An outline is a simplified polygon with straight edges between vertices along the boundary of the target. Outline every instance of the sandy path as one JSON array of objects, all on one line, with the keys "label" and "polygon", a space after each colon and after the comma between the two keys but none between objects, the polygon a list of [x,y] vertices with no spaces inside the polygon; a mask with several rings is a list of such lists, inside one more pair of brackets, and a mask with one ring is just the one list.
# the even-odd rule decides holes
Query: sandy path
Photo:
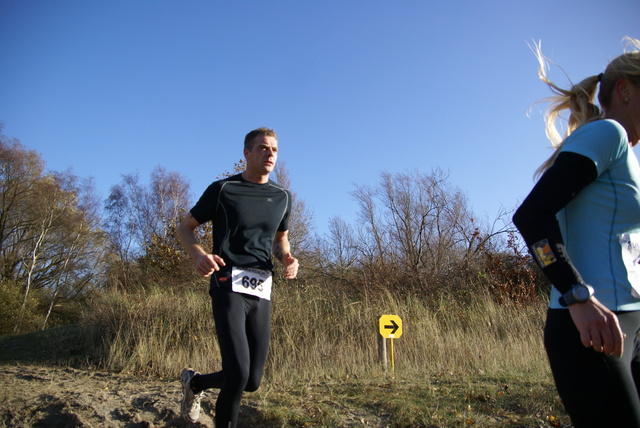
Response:
[{"label": "sandy path", "polygon": [[169,426],[178,427],[188,426],[213,427],[212,415],[213,397],[203,400],[203,411],[198,424],[186,424],[180,417],[180,406],[181,394],[179,382],[175,380],[168,381],[140,378],[105,372],[85,371],[68,368],[52,368],[48,367],[0,365],[0,426],[5,427],[161,427]]}]

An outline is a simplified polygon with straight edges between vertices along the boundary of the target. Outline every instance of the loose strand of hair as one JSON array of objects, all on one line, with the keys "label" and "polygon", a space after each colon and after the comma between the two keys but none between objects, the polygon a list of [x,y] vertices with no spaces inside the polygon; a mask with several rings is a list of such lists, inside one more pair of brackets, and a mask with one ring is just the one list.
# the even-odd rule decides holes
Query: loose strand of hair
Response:
[{"label": "loose strand of hair", "polygon": [[[545,128],[545,133],[550,142],[554,152],[535,172],[534,177],[539,178],[554,162],[567,137],[579,127],[591,121],[599,119],[602,115],[600,110],[594,103],[598,82],[598,76],[588,77],[575,86],[562,68],[557,66],[567,77],[571,85],[571,90],[564,90],[551,81],[547,76],[550,60],[542,53],[541,42],[529,45],[539,62],[538,75],[539,79],[545,83],[555,95],[543,99],[539,103],[550,103],[544,114]],[[559,131],[558,123],[561,118],[560,113],[566,109],[570,113],[563,136]]]}]

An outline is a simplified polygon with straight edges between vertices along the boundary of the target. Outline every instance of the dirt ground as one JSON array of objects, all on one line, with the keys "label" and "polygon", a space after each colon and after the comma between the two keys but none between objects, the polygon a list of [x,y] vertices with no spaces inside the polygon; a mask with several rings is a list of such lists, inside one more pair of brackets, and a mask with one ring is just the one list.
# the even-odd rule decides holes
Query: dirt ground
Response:
[{"label": "dirt ground", "polygon": [[[0,365],[0,427],[129,427],[214,427],[212,416],[215,397],[211,394],[203,400],[200,420],[195,424],[185,423],[180,416],[180,404],[181,396],[180,383],[176,380],[167,381],[137,378],[120,374],[52,367]],[[250,404],[243,406],[242,413],[252,412]]]},{"label": "dirt ground", "polygon": [[[183,420],[180,415],[181,389],[179,379],[162,379],[80,368],[84,366],[72,364],[74,355],[83,355],[80,349],[76,349],[78,341],[77,334],[67,329],[33,333],[0,339],[0,427],[93,428],[176,427],[214,427],[213,418],[217,391],[207,391],[202,401],[202,409],[198,423],[191,424]],[[279,397],[290,392],[285,391],[269,394],[269,399],[247,394],[242,398],[238,427],[272,428],[285,426],[310,427],[325,426],[322,421],[331,420],[331,427],[360,427],[381,428],[390,426],[390,415],[375,406],[353,406],[338,399],[328,399],[333,393],[333,386],[320,383],[301,395],[298,389],[292,393],[300,402],[295,401],[294,414],[301,412],[309,418],[297,419],[284,426],[280,414],[274,415],[272,404],[278,410],[287,405]],[[503,407],[488,410],[491,416],[478,421],[477,426],[549,426],[538,417],[522,419],[521,423],[510,423],[518,417],[496,417]],[[406,390],[399,388],[398,395]],[[451,394],[445,393],[449,400]],[[438,412],[438,406],[432,412]]]},{"label": "dirt ground", "polygon": [[[0,427],[93,428],[180,427],[214,427],[213,419],[217,390],[206,391],[202,401],[202,410],[198,422],[194,424],[187,423],[180,416],[181,388],[177,373],[176,379],[161,379],[153,377],[143,377],[104,371],[75,368],[83,366],[74,364],[76,357],[83,361],[83,349],[79,347],[78,335],[83,333],[81,329],[66,327],[0,338]],[[270,419],[269,414],[264,412],[256,398],[246,393],[241,402],[238,427],[282,427],[282,421]],[[383,427],[387,425],[384,418],[380,419],[374,412],[361,409],[348,409],[339,403],[332,403],[341,420],[336,426],[344,427],[357,426]]]},{"label": "dirt ground", "polygon": [[[206,392],[202,402],[202,410],[198,422],[194,424],[188,423],[181,418],[180,407],[182,396],[180,383],[177,379],[165,380],[137,377],[108,372],[38,365],[18,365],[0,361],[0,427],[85,428],[184,427],[214,427],[213,417],[217,392]],[[258,403],[249,397],[243,397],[239,416],[238,427],[280,427],[283,423],[266,419],[260,411]],[[339,427],[367,426],[372,428],[388,426],[384,419],[368,412],[346,408],[338,403],[334,403],[343,416],[342,421],[334,426]]]}]

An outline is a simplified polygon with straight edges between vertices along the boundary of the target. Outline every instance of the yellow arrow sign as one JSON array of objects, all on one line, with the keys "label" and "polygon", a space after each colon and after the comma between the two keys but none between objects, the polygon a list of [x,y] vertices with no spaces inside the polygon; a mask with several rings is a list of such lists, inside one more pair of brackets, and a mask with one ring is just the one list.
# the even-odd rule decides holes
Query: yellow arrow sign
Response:
[{"label": "yellow arrow sign", "polygon": [[387,338],[399,338],[402,334],[402,320],[396,315],[382,315],[379,319],[379,330],[382,337]]}]

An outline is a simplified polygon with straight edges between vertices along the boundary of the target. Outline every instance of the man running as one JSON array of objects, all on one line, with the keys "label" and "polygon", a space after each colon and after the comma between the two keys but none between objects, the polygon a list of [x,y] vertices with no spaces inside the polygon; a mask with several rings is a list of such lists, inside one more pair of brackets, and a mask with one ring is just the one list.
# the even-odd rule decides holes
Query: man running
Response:
[{"label": "man running", "polygon": [[[267,128],[259,128],[248,133],[244,141],[245,171],[240,174],[212,183],[178,227],[178,239],[194,262],[196,271],[203,276],[211,276],[210,287],[213,313],[222,361],[222,371],[203,375],[191,369],[184,369],[180,377],[184,394],[181,407],[182,416],[191,423],[198,419],[203,391],[212,388],[221,389],[216,404],[215,427],[236,427],[241,398],[244,391],[255,391],[260,385],[269,345],[273,256],[284,265],[284,278],[292,279],[297,276],[298,260],[291,255],[288,234],[288,222],[291,209],[291,194],[268,178],[277,161],[278,141],[275,132]],[[209,254],[199,245],[195,235],[195,228],[209,221],[213,224],[213,251]]]}]

